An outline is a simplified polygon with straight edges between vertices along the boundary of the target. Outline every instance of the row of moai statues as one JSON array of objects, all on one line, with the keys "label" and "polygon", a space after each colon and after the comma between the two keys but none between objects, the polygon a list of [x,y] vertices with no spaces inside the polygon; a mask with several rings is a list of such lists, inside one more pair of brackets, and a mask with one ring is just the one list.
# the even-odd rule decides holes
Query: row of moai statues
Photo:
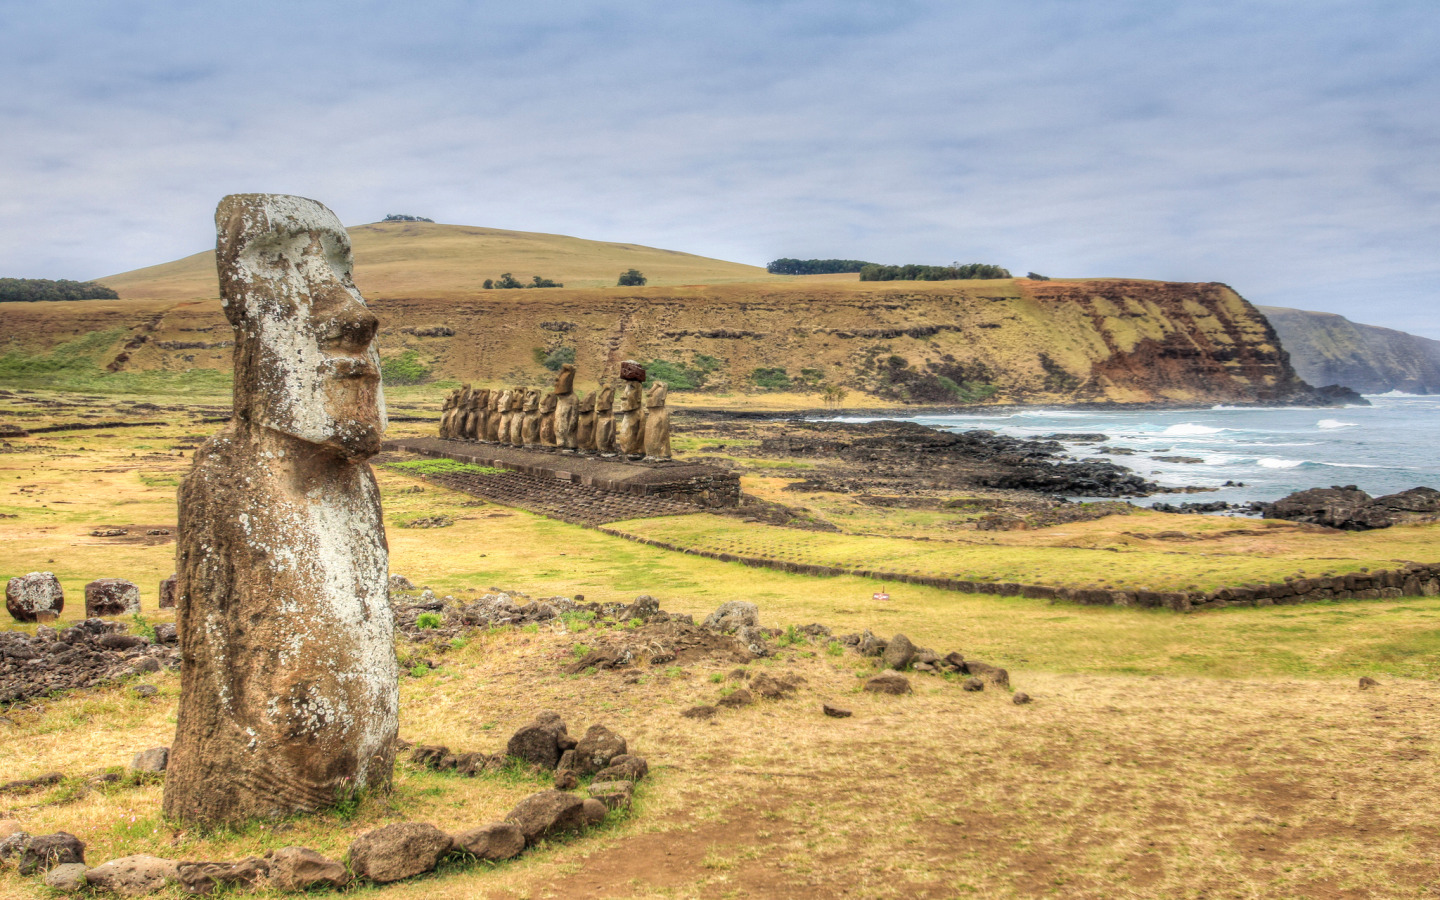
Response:
[{"label": "row of moai statues", "polygon": [[467,385],[452,392],[443,402],[439,436],[446,439],[478,441],[569,453],[592,453],[608,458],[623,455],[631,459],[666,460],[672,458],[670,416],[666,403],[668,387],[664,382],[654,382],[648,391],[643,390],[644,369],[628,361],[622,368],[622,386],[617,410],[614,386],[606,385],[578,399],[574,390],[575,365],[562,365],[552,391],[542,394],[538,388],[475,389]]}]

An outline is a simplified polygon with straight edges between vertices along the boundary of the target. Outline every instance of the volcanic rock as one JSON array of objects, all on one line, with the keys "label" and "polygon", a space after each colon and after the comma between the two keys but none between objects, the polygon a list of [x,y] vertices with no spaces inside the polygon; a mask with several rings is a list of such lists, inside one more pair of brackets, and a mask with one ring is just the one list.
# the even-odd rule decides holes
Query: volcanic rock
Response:
[{"label": "volcanic rock", "polygon": [[139,613],[141,608],[139,587],[130,581],[116,578],[103,578],[88,583],[84,588],[86,617],[111,617]]},{"label": "volcanic rock", "polygon": [[402,822],[388,825],[363,834],[352,843],[349,852],[350,864],[356,875],[378,883],[389,883],[431,871],[452,847],[452,838],[428,823]]},{"label": "volcanic rock", "polygon": [[15,621],[32,622],[56,619],[64,609],[63,591],[57,577],[51,572],[32,572],[25,575],[10,578],[7,583],[6,594],[6,608]]},{"label": "volcanic rock", "polygon": [[505,817],[507,821],[513,823],[523,835],[528,846],[552,834],[580,827],[583,823],[583,800],[573,794],[560,791],[550,790],[535,793],[525,798]]}]

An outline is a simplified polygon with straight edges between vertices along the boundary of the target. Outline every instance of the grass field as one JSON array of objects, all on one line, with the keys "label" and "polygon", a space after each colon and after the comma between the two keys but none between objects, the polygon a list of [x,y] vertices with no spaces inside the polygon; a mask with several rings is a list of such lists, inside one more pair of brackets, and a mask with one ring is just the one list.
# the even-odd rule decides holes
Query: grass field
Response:
[{"label": "grass field", "polygon": [[[703,615],[731,598],[758,602],[766,626],[823,622],[839,632],[869,629],[1008,667],[1013,686],[1037,699],[1018,707],[1002,689],[968,694],[954,681],[915,674],[913,697],[881,698],[857,692],[874,662],[803,645],[750,668],[779,667],[808,679],[797,697],[730,712],[709,723],[679,718],[681,708],[715,699],[733,662],[647,670],[635,685],[612,673],[563,675],[576,643],[592,639],[562,626],[473,634],[426,675],[402,679],[402,735],[409,740],[492,752],[540,707],[561,711],[574,732],[599,721],[623,733],[653,767],[633,816],[498,866],[448,866],[434,876],[374,892],[389,897],[731,897],[1426,898],[1440,887],[1440,776],[1434,720],[1440,708],[1440,599],[1352,602],[1179,614],[962,594],[852,577],[812,578],[667,552],[441,489],[399,469],[379,469],[393,571],[462,599],[498,585],[531,593],[623,601],[648,592],[668,610]],[[0,796],[0,814],[37,833],[63,827],[88,842],[92,862],[136,851],[184,859],[229,859],[297,842],[338,856],[358,832],[404,818],[456,830],[494,820],[542,782],[517,776],[464,779],[398,766],[395,793],[322,815],[230,833],[177,829],[159,816],[160,785],[148,782],[87,791],[78,775],[127,763],[133,752],[171,740],[179,678],[144,675],[160,692],[147,700],[121,684],[14,707],[0,721],[7,778],[60,770],[72,776],[49,792]],[[0,462],[0,577],[43,568],[59,574],[67,594],[66,622],[79,619],[85,581],[110,575],[138,581],[152,622],[156,584],[173,570],[173,536],[143,534],[175,525],[175,488],[197,440],[216,427],[186,408],[147,412],[170,425],[11,438]],[[1213,536],[1248,523],[1169,517],[1193,539],[1166,542],[1163,552],[1119,533],[1161,530],[1146,514],[1025,533],[1002,533],[960,550],[897,538],[815,534],[705,516],[635,521],[625,526],[809,553],[861,553],[867,568],[929,564],[921,553],[966,552],[967,567],[1022,554],[1029,571],[1067,574],[1091,556],[1127,566],[1175,564],[1191,578],[1213,566],[1251,564],[1234,541],[1270,541],[1263,564],[1323,571],[1385,555],[1386,538],[1275,529],[1272,535]],[[114,400],[95,400],[25,419],[32,423],[116,414]],[[0,897],[40,898],[45,888],[0,871]],[[397,523],[439,513],[456,519],[448,529],[405,529]],[[1391,556],[1420,555],[1425,536],[1400,535]],[[886,509],[868,524],[857,509],[853,528],[901,528]],[[144,526],[119,539],[89,536],[101,526]],[[823,718],[821,701],[853,708],[853,719]],[[1358,692],[1357,675],[1377,677],[1380,687]],[[16,405],[0,397],[0,418],[10,422]],[[943,522],[918,522],[942,535]]]}]

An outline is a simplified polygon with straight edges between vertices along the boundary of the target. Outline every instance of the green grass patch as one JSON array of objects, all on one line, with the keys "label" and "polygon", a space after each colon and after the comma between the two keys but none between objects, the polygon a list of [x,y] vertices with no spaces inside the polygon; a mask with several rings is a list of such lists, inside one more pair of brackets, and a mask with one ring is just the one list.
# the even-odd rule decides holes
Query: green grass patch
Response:
[{"label": "green grass patch", "polygon": [[507,470],[499,468],[460,462],[446,458],[435,458],[392,463],[388,467],[405,473],[426,476],[458,474],[470,474],[489,475],[504,474]]}]

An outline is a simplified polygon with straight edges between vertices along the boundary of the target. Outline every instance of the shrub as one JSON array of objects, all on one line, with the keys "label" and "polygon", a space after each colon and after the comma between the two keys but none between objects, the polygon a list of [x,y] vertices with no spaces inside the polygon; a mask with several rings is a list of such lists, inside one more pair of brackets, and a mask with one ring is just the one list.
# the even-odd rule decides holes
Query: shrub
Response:
[{"label": "shrub", "polygon": [[438,612],[425,612],[416,617],[416,626],[421,629],[435,629],[440,627],[443,623],[443,618]]},{"label": "shrub", "polygon": [[58,280],[40,279],[0,278],[0,302],[73,301],[91,299],[118,299],[119,295],[114,290],[94,282],[80,282],[62,279]]},{"label": "shrub", "polygon": [[764,389],[775,390],[781,390],[789,388],[791,384],[788,374],[784,368],[757,368],[751,372],[751,381],[756,385]]},{"label": "shrub", "polygon": [[382,362],[381,371],[383,382],[395,385],[413,385],[425,382],[430,377],[430,370],[420,361],[418,352],[412,349],[406,349],[401,353]]},{"label": "shrub", "polygon": [[538,347],[532,349],[532,354],[536,363],[551,371],[558,371],[566,364],[573,364],[576,356],[575,348],[561,346],[548,351]]},{"label": "shrub", "polygon": [[644,286],[647,282],[646,277],[637,269],[631,268],[620,275],[617,284],[619,286]]},{"label": "shrub", "polygon": [[1034,272],[1028,272],[1026,277],[1029,279],[1039,281],[1045,281],[1052,280],[1048,277]]},{"label": "shrub", "polygon": [[498,280],[487,279],[482,283],[485,289],[514,289],[564,287],[564,284],[536,275],[532,276],[532,282],[527,284],[514,277],[512,273],[503,273]]},{"label": "shrub", "polygon": [[838,641],[832,640],[826,645],[825,652],[832,657],[837,657],[843,655],[844,651],[844,646]]}]

